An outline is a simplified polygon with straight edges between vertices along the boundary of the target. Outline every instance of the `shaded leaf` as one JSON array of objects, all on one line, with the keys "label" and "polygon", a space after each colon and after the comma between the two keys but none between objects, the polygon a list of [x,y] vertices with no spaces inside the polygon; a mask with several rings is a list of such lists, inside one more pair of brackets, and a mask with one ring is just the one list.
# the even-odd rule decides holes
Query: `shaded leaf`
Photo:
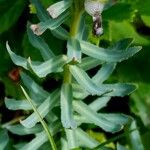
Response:
[{"label": "shaded leaf", "polygon": [[[54,106],[58,103],[59,95],[60,97],[58,90],[55,91],[41,104],[37,109],[42,118],[44,118],[52,108],[56,107]],[[28,117],[24,120],[20,122],[22,123],[21,124],[27,128],[31,128],[35,126],[35,124],[39,122],[39,119],[35,112],[33,113]]]},{"label": "shaded leaf", "polygon": [[61,121],[63,125],[64,128],[76,128],[76,123],[73,117],[73,113],[72,102],[73,99],[72,94],[72,86],[70,84],[64,83],[61,88]]}]

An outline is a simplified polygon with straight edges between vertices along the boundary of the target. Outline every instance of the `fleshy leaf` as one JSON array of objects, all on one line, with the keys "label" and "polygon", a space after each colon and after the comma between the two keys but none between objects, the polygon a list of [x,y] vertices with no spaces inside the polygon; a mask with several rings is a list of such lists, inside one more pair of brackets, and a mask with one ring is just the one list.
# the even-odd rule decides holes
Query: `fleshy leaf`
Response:
[{"label": "fleshy leaf", "polygon": [[6,129],[10,131],[11,133],[19,135],[23,135],[36,134],[39,132],[41,132],[43,130],[41,125],[36,125],[35,127],[28,129],[30,128],[26,128],[19,124],[15,125],[9,126],[6,126]]},{"label": "fleshy leaf", "polygon": [[35,99],[36,97],[35,102],[43,102],[43,100],[47,98],[49,95],[50,94],[46,91],[40,86],[29,76],[23,72],[21,72],[21,78],[24,84],[27,88],[30,94],[34,101],[34,97]]},{"label": "fleshy leaf", "polygon": [[101,109],[106,106],[109,101],[110,101],[111,97],[100,97],[98,98],[91,103],[90,102],[89,107],[95,111],[97,111]]},{"label": "fleshy leaf", "polygon": [[89,77],[86,73],[85,71],[80,68],[74,65],[75,66],[71,65],[73,66],[70,66],[70,70],[72,74],[79,84],[86,90],[91,94],[94,95],[101,95],[111,91],[110,88],[105,89],[105,87],[98,87]]},{"label": "fleshy leaf", "polygon": [[22,67],[26,69],[28,69],[27,64],[27,60],[24,58],[15,54],[15,53],[11,51],[10,46],[9,46],[7,41],[6,46],[7,50],[11,58],[14,63],[15,64]]},{"label": "fleshy leaf", "polygon": [[[29,142],[23,146],[22,145],[21,150],[38,150],[47,140],[48,142],[48,139],[44,131],[42,132],[41,132],[35,135],[37,136],[34,138]],[[59,133],[60,127],[61,129],[61,124],[59,122],[55,122],[50,126],[49,127],[49,128],[51,132],[52,136],[56,134],[58,131]]]},{"label": "fleshy leaf", "polygon": [[69,149],[73,149],[78,148],[78,143],[76,134],[75,130],[76,132],[76,129],[72,130],[74,129],[65,129],[66,134],[67,138],[68,146]]},{"label": "fleshy leaf", "polygon": [[100,59],[96,59],[91,57],[86,57],[82,59],[82,63],[78,65],[82,68],[82,69],[86,71],[98,66],[104,63],[105,62],[98,60]]},{"label": "fleshy leaf", "polygon": [[8,109],[13,110],[31,110],[32,108],[30,104],[25,100],[17,100],[13,99],[7,98],[5,100],[5,104]]},{"label": "fleshy leaf", "polygon": [[129,47],[128,49],[124,50],[124,49],[122,50],[118,49],[116,50],[100,48],[100,47],[94,45],[84,41],[80,41],[81,49],[83,53],[94,58],[99,59],[102,61],[111,62],[120,62],[127,59],[135,54],[141,50],[142,48],[141,46]]},{"label": "fleshy leaf", "polygon": [[67,9],[71,6],[72,2],[72,0],[68,1],[63,0],[58,2],[57,2],[52,5],[51,6],[47,8],[47,10],[49,14],[52,18],[56,18],[61,14]]},{"label": "fleshy leaf", "polygon": [[103,129],[108,132],[110,132],[114,133],[121,130],[122,128],[122,126],[120,124],[114,123],[101,116],[97,115],[99,114],[95,112],[84,103],[80,101],[73,101],[74,110],[82,116],[86,118],[87,119],[89,123],[93,123]]},{"label": "fleshy leaf", "polygon": [[51,58],[55,56],[54,54],[49,47],[45,41],[40,37],[35,35],[32,31],[29,26],[30,26],[29,22],[27,26],[27,31],[30,43],[36,48],[39,49],[40,52],[42,56],[45,61],[50,59]]},{"label": "fleshy leaf", "polygon": [[28,62],[34,73],[41,78],[46,77],[46,75],[47,75],[54,72],[59,72],[63,71],[63,68],[62,68],[67,61],[67,57],[65,55],[62,55],[55,57],[45,62],[40,64],[41,65],[36,65],[32,64],[29,60]]},{"label": "fleshy leaf", "polygon": [[[35,5],[38,17],[39,18],[41,22],[48,21],[46,20],[51,19],[48,14],[47,12],[38,0],[31,0],[31,2]],[[69,35],[69,34],[65,29],[60,26],[54,30],[51,31],[54,36],[59,37],[59,39],[64,39],[64,40],[68,39]]]},{"label": "fleshy leaf", "polygon": [[9,138],[6,130],[5,129],[1,130],[3,129],[0,129],[0,148],[1,150],[5,150],[6,147],[9,141]]},{"label": "fleshy leaf", "polygon": [[92,149],[98,145],[100,145],[98,144],[100,143],[91,137],[85,132],[80,128],[77,128],[76,130],[76,134],[79,140],[79,145],[82,147],[88,148]]},{"label": "fleshy leaf", "polygon": [[72,60],[76,61],[81,62],[81,49],[80,44],[78,40],[73,38],[70,38],[67,43],[67,55],[69,60],[67,61],[72,61]]},{"label": "fleshy leaf", "polygon": [[30,27],[34,33],[34,34],[39,35],[43,34],[43,32],[44,32],[48,29],[53,30],[60,26],[68,17],[70,13],[69,12],[68,10],[67,12],[65,12],[57,18],[55,19],[49,19],[44,22],[40,22],[39,24],[34,24],[30,26]]},{"label": "fleshy leaf", "polygon": [[[55,91],[41,104],[37,109],[42,118],[44,118],[52,108],[56,107],[54,106],[58,103],[59,95],[60,97],[58,90]],[[33,113],[28,117],[24,120],[20,122],[22,123],[21,124],[27,128],[31,128],[35,126],[35,124],[39,122],[39,119],[35,112]]]},{"label": "fleshy leaf", "polygon": [[73,97],[72,96],[72,86],[69,84],[65,83],[62,85],[61,92],[61,120],[64,128],[76,128],[76,123],[74,119],[73,118],[73,114],[72,101]]},{"label": "fleshy leaf", "polygon": [[102,66],[100,69],[92,79],[95,84],[99,85],[109,78],[109,77],[112,73],[114,70],[116,66],[116,64],[114,63],[107,63],[103,65]]}]

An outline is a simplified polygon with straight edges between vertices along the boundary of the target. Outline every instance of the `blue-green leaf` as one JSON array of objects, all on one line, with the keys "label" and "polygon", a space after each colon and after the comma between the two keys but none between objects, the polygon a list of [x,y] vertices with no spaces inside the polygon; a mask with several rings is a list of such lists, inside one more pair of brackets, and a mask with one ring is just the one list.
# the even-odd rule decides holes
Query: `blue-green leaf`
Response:
[{"label": "blue-green leaf", "polygon": [[[48,141],[47,135],[46,135],[44,131],[42,132],[41,132],[35,135],[37,136],[34,138],[29,142],[23,146],[22,146],[20,150],[37,150],[47,141]],[[58,122],[54,122],[53,124],[49,126],[49,128],[51,132],[52,136],[56,134],[56,133],[60,131],[61,127],[61,124]]]},{"label": "blue-green leaf", "polygon": [[6,46],[7,50],[11,58],[14,63],[15,64],[22,67],[26,69],[28,69],[27,64],[27,60],[24,58],[15,54],[15,53],[11,51],[10,46],[9,46],[7,41]]},{"label": "blue-green leaf", "polygon": [[0,150],[5,150],[6,147],[9,141],[9,138],[6,130],[2,129],[4,130],[0,130]]},{"label": "blue-green leaf", "polygon": [[117,150],[126,150],[128,149],[124,146],[118,143],[117,144]]},{"label": "blue-green leaf", "polygon": [[47,8],[47,10],[49,14],[52,18],[56,18],[61,14],[67,9],[71,6],[72,2],[72,0],[68,1],[63,0],[58,2],[57,2]]},{"label": "blue-green leaf", "polygon": [[33,3],[35,5],[38,17],[40,20],[41,21],[47,21],[45,20],[49,19],[48,13],[46,11],[39,1],[40,0],[30,0],[32,4]]},{"label": "blue-green leaf", "polygon": [[51,30],[51,33],[56,37],[59,39],[64,40],[68,40],[68,39],[70,35],[68,34],[70,33],[66,31],[68,30],[66,30],[60,26],[54,30]]},{"label": "blue-green leaf", "polygon": [[99,65],[103,64],[105,62],[98,60],[100,59],[96,59],[91,57],[86,57],[82,59],[82,63],[79,64],[79,65],[82,69],[86,71],[98,66]]},{"label": "blue-green leaf", "polygon": [[100,143],[91,137],[85,132],[80,128],[77,128],[76,130],[76,134],[79,140],[79,145],[82,147],[88,148],[92,149],[98,145],[100,145],[98,144]]},{"label": "blue-green leaf", "polygon": [[93,81],[96,85],[100,85],[102,83],[106,80],[107,80],[114,70],[116,66],[116,64],[114,63],[106,63],[105,65],[104,63],[100,69],[92,79]]},{"label": "blue-green leaf", "polygon": [[32,108],[30,104],[25,100],[17,100],[13,99],[7,98],[5,100],[5,104],[8,109],[13,110],[31,110]]},{"label": "blue-green leaf", "polygon": [[100,60],[108,62],[120,62],[127,59],[135,54],[141,50],[143,48],[140,46],[130,47],[125,50],[124,49],[122,50],[118,49],[116,50],[100,48],[100,47],[94,45],[84,41],[80,41],[81,49],[83,53],[94,58],[100,59]]},{"label": "blue-green leaf", "polygon": [[51,18],[45,21],[46,22],[41,22],[38,24],[34,24],[30,26],[30,27],[34,33],[34,34],[39,35],[40,35],[48,29],[53,30],[60,26],[62,23],[66,21],[70,13],[68,12],[70,11],[67,11],[65,12],[57,18],[55,19],[51,19]]},{"label": "blue-green leaf", "polygon": [[46,91],[40,86],[29,76],[23,72],[21,72],[21,78],[24,84],[27,88],[30,94],[30,95],[33,99],[34,101],[35,99],[35,103],[42,102],[43,102],[43,100],[47,98],[49,95],[50,94]]},{"label": "blue-green leaf", "polygon": [[82,116],[86,118],[85,119],[89,122],[87,123],[93,123],[103,129],[108,132],[112,132],[112,133],[120,131],[122,129],[122,125],[118,124],[119,123],[114,123],[101,116],[99,116],[99,114],[95,112],[84,103],[80,101],[73,101],[74,110]]},{"label": "blue-green leaf", "polygon": [[67,138],[68,146],[69,149],[73,149],[78,148],[78,143],[77,139],[78,139],[75,131],[77,130],[75,129],[65,129],[66,134]]},{"label": "blue-green leaf", "polygon": [[[43,22],[49,20],[50,18],[47,12],[44,8],[39,1],[40,0],[31,0],[31,2],[35,5],[38,17],[42,23]],[[51,31],[53,35],[60,38],[61,39],[67,40],[69,36],[69,34],[65,29],[60,26],[56,29]]]},{"label": "blue-green leaf", "polygon": [[125,38],[127,39],[122,39],[117,42],[111,47],[109,47],[113,50],[121,50],[126,49],[133,43],[133,39],[131,38]]},{"label": "blue-green leaf", "polygon": [[76,61],[81,62],[81,49],[80,44],[78,40],[73,38],[70,38],[67,43],[67,51],[68,61],[72,61],[72,60]]},{"label": "blue-green leaf", "polygon": [[[44,118],[52,108],[56,107],[55,106],[58,102],[59,97],[60,95],[57,89],[56,91],[55,91],[41,104],[37,109],[42,118]],[[21,124],[27,128],[31,128],[35,126],[35,124],[39,122],[39,117],[37,116],[35,112],[33,113],[28,117],[24,120],[20,122],[22,123]]]},{"label": "blue-green leaf", "polygon": [[35,71],[35,74],[41,78],[46,77],[46,75],[47,75],[53,72],[59,72],[63,71],[63,68],[62,68],[67,61],[67,57],[65,55],[61,55],[56,57],[55,57],[45,62],[40,64],[41,65],[35,65],[31,63],[33,62],[28,61],[30,62],[28,62],[33,71],[34,73]]},{"label": "blue-green leaf", "polygon": [[36,125],[35,127],[28,129],[30,128],[26,128],[19,124],[15,125],[12,125],[6,126],[6,129],[10,131],[11,133],[19,135],[23,135],[36,134],[39,132],[41,132],[43,130],[41,125]]},{"label": "blue-green leaf", "polygon": [[137,130],[134,131],[129,134],[129,137],[131,149],[136,150],[144,150],[145,149],[141,139],[140,132],[139,132],[137,128],[136,121],[133,121],[131,124],[130,128],[128,129],[132,130],[137,129]]},{"label": "blue-green leaf", "polygon": [[97,111],[105,107],[106,107],[107,103],[110,101],[111,97],[100,97],[98,98],[91,103],[90,102],[89,107],[95,111]]},{"label": "blue-green leaf", "polygon": [[61,121],[63,125],[64,128],[76,128],[76,123],[74,119],[73,120],[73,115],[72,100],[73,100],[72,93],[72,86],[69,84],[65,83],[62,85],[61,92]]},{"label": "blue-green leaf", "polygon": [[[131,94],[131,93],[137,89],[136,85],[124,83],[117,83],[113,84],[102,84],[97,87],[99,88],[107,90],[105,91],[109,91],[110,92],[103,93],[103,96],[113,97],[115,96],[119,96],[123,97],[123,96]],[[73,90],[74,88],[73,96],[78,99],[83,99],[87,97],[90,93],[88,93],[84,88],[83,90],[82,85],[74,84],[73,85]],[[99,95],[99,93],[96,94]]]},{"label": "blue-green leaf", "polygon": [[103,117],[109,120],[110,122],[117,123],[123,126],[124,125],[132,121],[132,118],[126,115],[117,113],[107,113],[109,114],[103,113],[99,113],[99,116]]},{"label": "blue-green leaf", "polygon": [[29,22],[27,26],[27,31],[30,43],[36,48],[39,49],[40,52],[42,56],[45,61],[50,59],[51,58],[55,56],[53,52],[51,50],[47,44],[42,38],[38,36],[33,33],[29,26],[30,26]]},{"label": "blue-green leaf", "polygon": [[85,71],[80,68],[74,65],[72,65],[71,67],[70,65],[70,70],[72,74],[77,81],[83,88],[83,89],[87,90],[90,94],[95,95],[100,95],[104,94],[108,92],[110,92],[110,88],[105,89],[105,87],[98,87],[89,77]]}]

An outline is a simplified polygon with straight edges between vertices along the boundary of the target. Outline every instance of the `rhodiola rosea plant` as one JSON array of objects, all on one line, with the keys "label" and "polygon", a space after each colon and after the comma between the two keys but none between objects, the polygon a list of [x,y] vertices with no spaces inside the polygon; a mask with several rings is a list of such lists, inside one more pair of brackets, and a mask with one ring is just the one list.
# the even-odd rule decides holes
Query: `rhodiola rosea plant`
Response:
[{"label": "rhodiola rosea plant", "polygon": [[[21,100],[6,98],[5,102],[8,109],[15,110],[23,110],[32,113],[29,115],[21,119],[20,124],[10,125],[6,125],[7,130],[15,134],[22,136],[31,135],[36,135],[28,142],[19,142],[14,148],[23,150],[50,149],[56,150],[57,149],[68,150],[77,148],[84,149],[111,149],[97,140],[86,132],[86,127],[92,125],[99,128],[103,131],[108,132],[113,134],[122,130],[124,126],[132,122],[131,126],[131,130],[136,128],[136,125],[132,118],[124,114],[118,113],[113,113],[100,111],[105,107],[112,97],[122,97],[131,93],[137,89],[135,85],[127,83],[107,83],[105,82],[110,76],[116,67],[117,63],[128,59],[141,50],[141,46],[132,46],[132,39],[128,38],[122,39],[108,48],[103,48],[93,44],[88,41],[89,28],[87,26],[88,22],[86,22],[85,15],[91,15],[93,22],[93,36],[98,36],[103,33],[102,20],[101,14],[103,9],[108,9],[109,5],[104,6],[106,1],[100,0],[62,0],[50,6],[46,11],[38,0],[31,0],[31,2],[36,8],[36,12],[40,22],[36,24],[28,23],[27,28],[28,37],[32,45],[38,49],[44,61],[33,61],[31,57],[24,58],[14,53],[10,48],[8,42],[6,44],[8,52],[15,65],[22,67],[21,75],[22,83],[20,87],[25,95],[25,98]],[[58,55],[54,54],[58,50],[52,50],[45,41],[42,35],[47,29],[51,31],[52,34],[60,40],[66,41],[66,46],[62,48],[62,53]],[[45,90],[33,79],[25,71],[25,70],[29,71],[32,76],[36,76],[41,79],[45,78],[49,75],[53,74],[61,82],[61,86],[56,86],[50,83],[51,89],[51,93]],[[90,74],[92,69],[98,68],[97,72],[93,75]],[[57,40],[53,42],[57,45]]]}]

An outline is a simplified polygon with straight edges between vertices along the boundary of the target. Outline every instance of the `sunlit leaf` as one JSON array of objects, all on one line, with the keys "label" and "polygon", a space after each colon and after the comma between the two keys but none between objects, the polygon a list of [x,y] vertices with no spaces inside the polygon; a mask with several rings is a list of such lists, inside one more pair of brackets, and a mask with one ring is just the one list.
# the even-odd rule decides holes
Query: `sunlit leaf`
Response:
[{"label": "sunlit leaf", "polygon": [[53,72],[62,72],[63,70],[63,68],[62,68],[67,61],[67,57],[64,55],[59,55],[61,56],[57,56],[47,61],[40,64],[41,65],[35,65],[31,63],[33,62],[28,61],[30,62],[28,62],[33,71],[37,74],[36,75],[40,77],[40,78],[47,77],[45,76]]},{"label": "sunlit leaf", "polygon": [[129,47],[128,49],[124,50],[125,49],[121,50],[120,49],[116,50],[116,49],[114,50],[101,48],[99,47],[84,41],[80,41],[81,48],[83,53],[87,55],[103,61],[110,62],[120,62],[129,58],[141,50],[142,48],[141,46]]}]

